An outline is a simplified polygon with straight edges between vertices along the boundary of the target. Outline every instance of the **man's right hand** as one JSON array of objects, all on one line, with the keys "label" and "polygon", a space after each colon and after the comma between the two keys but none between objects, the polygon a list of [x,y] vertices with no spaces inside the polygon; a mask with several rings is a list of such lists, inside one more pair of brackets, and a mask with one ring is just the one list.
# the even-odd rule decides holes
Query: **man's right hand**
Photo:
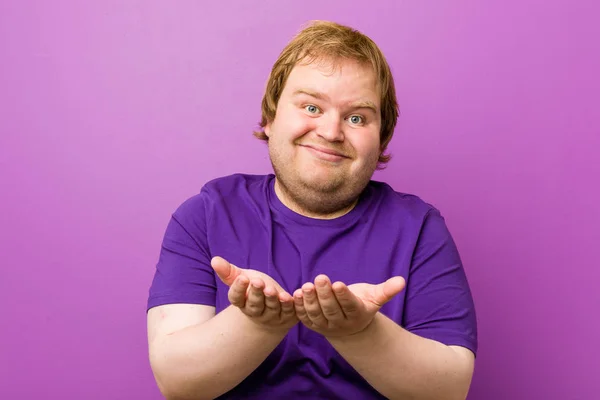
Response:
[{"label": "man's right hand", "polygon": [[263,273],[255,270],[239,268],[220,257],[214,257],[211,261],[211,265],[223,283],[230,287],[228,294],[228,298],[231,304],[239,309],[254,322],[261,326],[266,327],[288,330],[298,322],[295,311],[293,297],[282,288],[274,279]]}]

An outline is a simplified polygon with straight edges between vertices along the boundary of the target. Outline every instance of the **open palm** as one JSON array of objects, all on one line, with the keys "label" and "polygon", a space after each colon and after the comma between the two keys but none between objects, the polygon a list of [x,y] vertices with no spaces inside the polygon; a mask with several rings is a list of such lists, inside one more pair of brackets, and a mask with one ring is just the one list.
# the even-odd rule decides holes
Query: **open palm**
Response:
[{"label": "open palm", "polygon": [[325,336],[336,337],[351,335],[363,330],[369,325],[380,308],[401,291],[405,285],[405,280],[401,277],[394,277],[378,285],[364,283],[354,284],[347,286],[341,282],[332,283],[326,275],[320,275],[315,278],[314,284],[309,282],[294,292],[294,303],[298,319],[309,328]]}]

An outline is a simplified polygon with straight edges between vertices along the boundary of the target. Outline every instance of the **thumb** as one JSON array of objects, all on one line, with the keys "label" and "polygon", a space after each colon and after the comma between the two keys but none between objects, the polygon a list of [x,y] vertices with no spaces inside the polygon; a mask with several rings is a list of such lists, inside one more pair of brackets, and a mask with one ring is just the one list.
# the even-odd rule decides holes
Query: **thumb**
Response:
[{"label": "thumb", "polygon": [[386,282],[376,285],[373,292],[373,299],[378,305],[382,306],[403,290],[405,286],[405,279],[399,276],[389,278]]},{"label": "thumb", "polygon": [[216,256],[211,259],[211,265],[214,270],[218,276],[227,286],[231,286],[237,277],[242,274],[243,270],[230,263],[221,257]]}]

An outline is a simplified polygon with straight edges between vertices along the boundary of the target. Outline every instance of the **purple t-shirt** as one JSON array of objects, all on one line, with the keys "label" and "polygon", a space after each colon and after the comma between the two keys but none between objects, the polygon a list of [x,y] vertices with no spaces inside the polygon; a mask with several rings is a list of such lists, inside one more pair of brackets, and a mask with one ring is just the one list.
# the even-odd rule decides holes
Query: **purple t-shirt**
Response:
[{"label": "purple t-shirt", "polygon": [[[200,193],[188,199],[174,212],[166,230],[148,301],[148,308],[171,303],[189,303],[215,306],[217,314],[228,306],[228,288],[215,275],[210,265],[212,256],[220,256],[240,267],[261,271],[272,277],[290,294],[320,274],[326,274],[333,282],[338,280],[348,284],[364,282],[378,284],[393,276],[406,278],[406,289],[381,308],[381,312],[414,334],[450,345],[460,345],[477,352],[477,330],[474,304],[458,251],[439,211],[416,196],[397,192],[385,183],[370,181],[356,207],[344,216],[331,220],[312,219],[291,211],[275,196],[273,175],[235,175],[212,180],[204,186]],[[228,399],[248,398],[375,399],[384,398],[361,377],[334,349],[323,336],[308,329],[299,323],[257,369],[236,387],[219,398]]]}]

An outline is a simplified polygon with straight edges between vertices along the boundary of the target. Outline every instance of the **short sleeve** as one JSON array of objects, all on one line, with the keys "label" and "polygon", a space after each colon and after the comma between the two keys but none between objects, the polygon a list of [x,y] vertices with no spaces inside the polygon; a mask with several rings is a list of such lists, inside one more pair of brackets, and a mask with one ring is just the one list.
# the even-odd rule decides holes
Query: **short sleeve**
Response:
[{"label": "short sleeve", "polygon": [[417,243],[407,281],[403,326],[413,333],[445,344],[467,347],[476,355],[477,349],[477,325],[474,303],[464,268],[455,243],[439,211],[432,209],[426,215]]},{"label": "short sleeve", "polygon": [[149,294],[147,305],[147,309],[160,305],[178,303],[198,304],[215,306],[216,284],[214,272],[210,264],[210,254],[207,243],[206,221],[207,215],[206,199],[207,195],[204,191],[199,194],[185,201],[172,215],[168,224],[163,238],[159,256]]}]

